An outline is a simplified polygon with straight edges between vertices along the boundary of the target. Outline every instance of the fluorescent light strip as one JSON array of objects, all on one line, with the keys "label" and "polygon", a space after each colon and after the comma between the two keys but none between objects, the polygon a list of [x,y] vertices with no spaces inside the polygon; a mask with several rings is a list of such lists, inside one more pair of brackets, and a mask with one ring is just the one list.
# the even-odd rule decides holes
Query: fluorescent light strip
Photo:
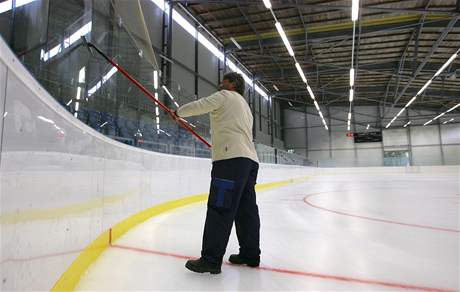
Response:
[{"label": "fluorescent light strip", "polygon": [[446,112],[442,113],[434,118],[433,120],[436,120],[446,114],[444,113]]},{"label": "fluorescent light strip", "polygon": [[366,128],[367,131],[370,127],[369,123]]},{"label": "fluorescent light strip", "polygon": [[443,122],[443,124],[446,124],[450,122],[454,121],[454,118],[451,118],[451,119]]},{"label": "fluorescent light strip", "polygon": [[81,91],[82,91],[81,87],[77,87],[76,101],[77,100],[79,100],[81,96]]},{"label": "fluorescent light strip", "polygon": [[410,121],[403,126],[404,128],[411,124],[411,121]]},{"label": "fluorescent light strip", "polygon": [[446,113],[450,113],[449,112],[454,110],[455,109],[460,106],[460,103],[455,106],[446,111]]},{"label": "fluorescent light strip", "polygon": [[[315,99],[315,96],[311,88],[308,84],[307,79],[300,65],[295,58],[295,54],[290,44],[285,32],[282,27],[281,23],[277,19],[272,9],[271,11],[271,4],[269,0],[263,0],[265,7],[270,10],[275,20],[275,26],[288,52],[291,57],[293,57],[295,64],[295,66],[302,80],[307,86],[307,90],[310,96],[314,102],[316,108],[322,120],[327,131],[328,127],[321,111],[318,104]],[[275,90],[279,91],[276,86],[274,86]],[[292,103],[289,102],[289,105],[292,106]]]},{"label": "fluorescent light strip", "polygon": [[456,54],[453,54],[445,64],[435,73],[434,78],[435,78],[440,75],[451,62],[456,58],[457,58],[458,54],[459,53],[454,53]]},{"label": "fluorescent light strip", "polygon": [[[13,2],[12,0],[8,0],[1,3],[0,4],[0,14],[8,11],[12,10],[13,6]],[[36,1],[38,0],[16,0],[15,7],[17,8]]]},{"label": "fluorescent light strip", "polygon": [[83,83],[85,82],[86,68],[84,67],[83,66],[79,72],[79,77],[78,79],[79,83]]},{"label": "fluorescent light strip", "polygon": [[318,104],[316,100],[315,99],[314,103],[317,110],[320,111],[319,105]]},{"label": "fluorescent light strip", "polygon": [[158,88],[158,71],[156,70],[155,69],[153,73],[154,85],[154,89],[157,90]]},{"label": "fluorescent light strip", "polygon": [[287,49],[290,56],[294,57],[294,52],[284,31],[281,24],[278,22],[276,22],[275,25],[276,29],[277,29],[279,34],[282,39],[284,44]]},{"label": "fluorescent light strip", "polygon": [[350,70],[350,87],[353,87],[354,86],[355,78],[355,70],[356,69],[352,68]]},{"label": "fluorescent light strip", "polygon": [[243,49],[242,48],[240,44],[232,37],[230,37],[230,39],[239,50]]},{"label": "fluorescent light strip", "polygon": [[314,101],[315,99],[315,97],[313,92],[310,86],[307,86],[307,91],[309,92],[310,96]]},{"label": "fluorescent light strip", "polygon": [[431,120],[425,123],[424,126],[439,118],[448,113],[454,110],[459,107],[460,107],[460,103],[459,103],[448,110],[442,113]]},{"label": "fluorescent light strip", "polygon": [[41,116],[37,116],[37,118],[47,123],[54,124],[56,123],[53,121],[53,120],[45,118],[46,117]]},{"label": "fluorescent light strip", "polygon": [[399,113],[395,116],[398,117],[405,111],[405,108],[403,108],[398,112]]},{"label": "fluorescent light strip", "polygon": [[356,26],[356,22],[354,22],[358,19],[359,1],[357,0],[352,0],[352,9],[353,31],[352,46],[351,63],[351,67],[349,72],[350,86],[349,94],[350,110],[347,123],[348,127],[347,127],[349,132],[350,131],[351,125],[351,117],[352,103],[354,99],[354,93],[355,77],[354,60],[355,44]]},{"label": "fluorescent light strip", "polygon": [[421,95],[432,82],[431,78],[418,92],[416,95],[417,96]]},{"label": "fluorescent light strip", "polygon": [[12,8],[12,0],[7,0],[7,1],[0,3],[0,14],[11,10]]},{"label": "fluorescent light strip", "polygon": [[356,21],[358,19],[359,13],[359,0],[353,0],[352,3],[352,12],[351,17],[352,21]]},{"label": "fluorescent light strip", "polygon": [[302,70],[302,68],[301,68],[299,63],[297,62],[296,61],[295,65],[299,74],[301,77],[303,82],[306,83],[307,83],[307,80]]},{"label": "fluorescent light strip", "polygon": [[407,108],[414,102],[417,97],[418,96],[414,96],[406,105],[405,108]]},{"label": "fluorescent light strip", "polygon": [[268,100],[268,96],[266,92],[265,92],[257,85],[253,86],[255,87],[255,91],[257,92],[263,97],[267,100]]},{"label": "fluorescent light strip", "polygon": [[92,96],[95,92],[101,88],[103,84],[107,82],[118,70],[116,67],[112,67],[112,69],[106,74],[102,77],[102,81],[97,82],[97,84],[90,89],[88,91],[88,97]]},{"label": "fluorescent light strip", "polygon": [[167,88],[167,87],[163,85],[162,87],[167,94],[170,98],[170,99],[174,101],[174,98],[170,92]]},{"label": "fluorescent light strip", "polygon": [[270,4],[270,0],[263,0],[263,2],[265,6],[267,9],[271,9],[272,7],[271,2]]},{"label": "fluorescent light strip", "polygon": [[83,26],[74,33],[68,38],[64,39],[63,43],[56,46],[47,52],[41,51],[41,59],[46,62],[60,53],[63,49],[67,48],[73,44],[80,39],[81,36],[84,36],[91,32],[92,28],[92,22],[89,22]]},{"label": "fluorescent light strip", "polygon": [[277,91],[279,91],[278,87],[275,85],[273,85],[273,88]]}]

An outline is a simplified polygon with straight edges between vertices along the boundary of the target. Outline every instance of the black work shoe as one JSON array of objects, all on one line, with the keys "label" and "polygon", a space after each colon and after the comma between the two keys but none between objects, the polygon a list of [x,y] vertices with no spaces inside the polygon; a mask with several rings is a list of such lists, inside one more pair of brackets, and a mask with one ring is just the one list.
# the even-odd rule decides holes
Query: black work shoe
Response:
[{"label": "black work shoe", "polygon": [[205,261],[201,258],[200,258],[196,260],[188,260],[185,265],[186,268],[194,272],[200,273],[204,273],[208,272],[212,274],[220,274],[221,272],[221,266],[217,264],[210,263]]},{"label": "black work shoe", "polygon": [[246,258],[238,254],[234,254],[229,257],[229,262],[233,264],[240,265],[246,265],[250,267],[258,267],[260,263],[260,257],[254,258],[252,259]]}]

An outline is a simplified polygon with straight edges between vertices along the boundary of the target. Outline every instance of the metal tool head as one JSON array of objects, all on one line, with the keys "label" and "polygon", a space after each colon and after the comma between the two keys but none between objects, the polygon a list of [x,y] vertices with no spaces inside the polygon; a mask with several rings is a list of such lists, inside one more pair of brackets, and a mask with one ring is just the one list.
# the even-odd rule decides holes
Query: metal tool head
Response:
[{"label": "metal tool head", "polygon": [[94,54],[91,48],[90,44],[87,40],[85,36],[81,36],[82,41],[83,45],[87,48],[90,53],[90,54],[94,56]]}]

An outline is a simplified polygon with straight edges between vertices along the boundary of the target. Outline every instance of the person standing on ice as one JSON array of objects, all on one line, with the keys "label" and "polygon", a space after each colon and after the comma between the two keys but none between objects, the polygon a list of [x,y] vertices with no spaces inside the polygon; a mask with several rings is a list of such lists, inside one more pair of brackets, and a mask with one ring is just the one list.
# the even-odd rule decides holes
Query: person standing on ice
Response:
[{"label": "person standing on ice", "polygon": [[207,211],[203,237],[201,256],[198,260],[187,260],[185,267],[194,272],[203,273],[219,274],[233,224],[235,221],[236,231],[240,247],[239,254],[230,255],[229,261],[234,264],[245,265],[253,267],[259,266],[260,260],[260,250],[259,246],[260,222],[255,190],[255,186],[259,167],[257,154],[252,139],[253,116],[249,107],[243,96],[245,85],[244,79],[240,74],[233,72],[224,75],[219,91],[209,96],[184,105],[178,108],[173,116],[177,119],[210,113],[212,148],[212,164],[210,192],[207,204]]}]

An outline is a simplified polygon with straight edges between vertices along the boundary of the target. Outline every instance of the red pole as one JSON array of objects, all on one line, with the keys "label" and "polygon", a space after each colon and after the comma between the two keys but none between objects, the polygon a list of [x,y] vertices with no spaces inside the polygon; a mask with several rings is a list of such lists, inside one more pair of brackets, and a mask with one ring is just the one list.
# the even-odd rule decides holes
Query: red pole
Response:
[{"label": "red pole", "polygon": [[170,114],[172,118],[178,122],[181,126],[189,131],[197,138],[209,147],[212,147],[210,143],[208,142],[191,128],[190,126],[181,120],[177,120],[174,118],[174,114],[172,110],[156,99],[154,95],[149,91],[139,82],[133,77],[122,67],[115,62],[107,56],[94,45],[91,42],[87,45],[92,47],[100,54],[111,64],[115,67],[127,78],[139,88],[145,95],[151,99],[156,103],[164,110]]}]

